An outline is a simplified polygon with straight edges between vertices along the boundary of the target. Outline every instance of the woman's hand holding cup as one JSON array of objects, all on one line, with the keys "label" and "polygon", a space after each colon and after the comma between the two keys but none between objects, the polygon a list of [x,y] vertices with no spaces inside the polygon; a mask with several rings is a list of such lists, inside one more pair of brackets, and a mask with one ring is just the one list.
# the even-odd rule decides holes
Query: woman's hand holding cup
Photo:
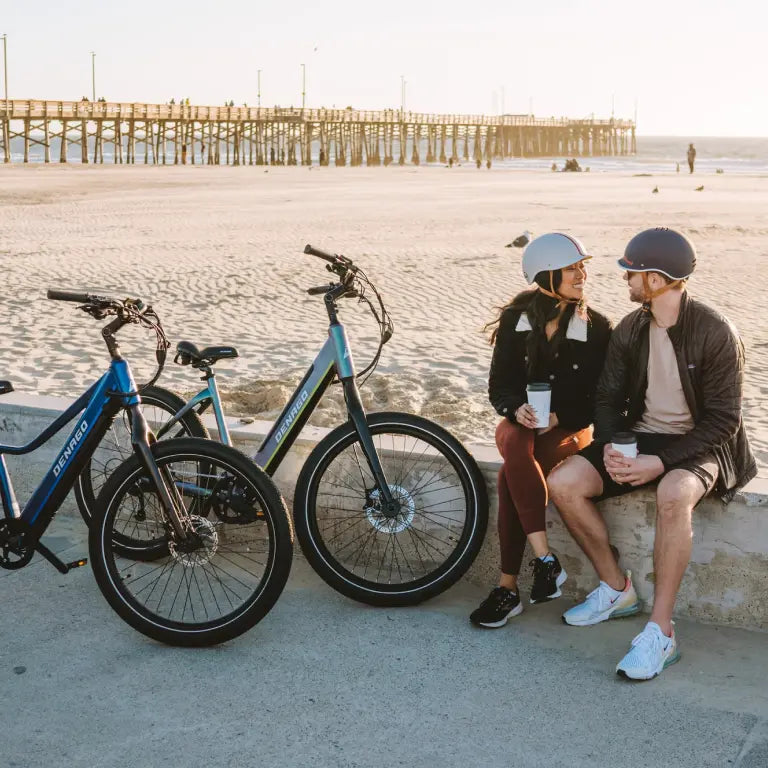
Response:
[{"label": "woman's hand holding cup", "polygon": [[538,419],[535,409],[529,404],[525,403],[516,410],[514,415],[517,422],[527,428],[534,429],[538,427]]}]

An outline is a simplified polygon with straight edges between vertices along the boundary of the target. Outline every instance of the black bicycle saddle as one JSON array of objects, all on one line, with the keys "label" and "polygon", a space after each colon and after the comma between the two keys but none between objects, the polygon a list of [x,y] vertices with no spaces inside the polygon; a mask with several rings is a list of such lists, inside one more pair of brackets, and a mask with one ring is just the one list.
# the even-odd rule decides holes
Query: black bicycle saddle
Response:
[{"label": "black bicycle saddle", "polygon": [[181,341],[177,344],[175,361],[182,365],[192,365],[196,367],[200,365],[211,365],[220,360],[240,357],[236,348],[230,345],[216,345],[210,346],[200,349],[193,343],[189,341]]}]

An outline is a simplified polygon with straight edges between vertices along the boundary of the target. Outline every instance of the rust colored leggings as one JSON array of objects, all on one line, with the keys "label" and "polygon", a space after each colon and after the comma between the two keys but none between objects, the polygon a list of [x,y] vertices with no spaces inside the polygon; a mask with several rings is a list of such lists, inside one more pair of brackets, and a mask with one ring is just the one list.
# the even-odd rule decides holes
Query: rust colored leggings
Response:
[{"label": "rust colored leggings", "polygon": [[505,419],[498,426],[496,432],[496,443],[504,462],[498,476],[498,530],[500,543],[502,572],[511,575],[519,574],[528,534],[545,530],[545,510],[548,498],[545,478],[558,463],[588,445],[592,440],[592,427],[575,432],[557,426],[543,435]]}]

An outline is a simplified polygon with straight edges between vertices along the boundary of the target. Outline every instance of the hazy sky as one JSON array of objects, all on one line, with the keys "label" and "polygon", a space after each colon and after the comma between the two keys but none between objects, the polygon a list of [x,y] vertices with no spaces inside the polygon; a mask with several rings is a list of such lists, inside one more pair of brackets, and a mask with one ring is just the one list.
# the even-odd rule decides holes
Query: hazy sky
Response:
[{"label": "hazy sky", "polygon": [[262,105],[299,105],[301,101],[301,62],[307,65],[307,106],[400,107],[400,75],[406,77],[406,109],[428,112],[498,113],[503,87],[505,112],[528,113],[530,103],[537,116],[609,116],[614,94],[616,116],[632,118],[637,97],[639,134],[768,136],[768,4],[746,0],[638,0],[541,0],[537,4],[505,0],[424,2],[351,0],[268,2],[233,0],[219,4],[194,0],[134,0],[130,4],[104,0],[36,1],[0,0],[0,34],[7,33],[10,98],[76,99],[91,94],[91,49],[96,51],[97,94],[110,100],[155,102],[188,97],[197,104],[218,104],[230,99],[256,105],[258,68],[262,70]]}]

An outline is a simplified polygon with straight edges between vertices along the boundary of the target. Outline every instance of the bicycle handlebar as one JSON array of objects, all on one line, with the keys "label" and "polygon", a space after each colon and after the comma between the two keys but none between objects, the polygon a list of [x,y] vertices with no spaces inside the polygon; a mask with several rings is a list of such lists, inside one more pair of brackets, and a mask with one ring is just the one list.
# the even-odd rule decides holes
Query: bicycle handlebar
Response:
[{"label": "bicycle handlebar", "polygon": [[108,297],[95,295],[86,293],[48,289],[47,294],[47,298],[51,300],[74,302],[75,303],[84,304],[103,303],[114,301]]},{"label": "bicycle handlebar", "polygon": [[335,263],[338,261],[338,257],[334,255],[330,254],[319,249],[315,248],[309,244],[307,244],[304,249],[304,253],[318,257],[327,261],[331,263]]}]

